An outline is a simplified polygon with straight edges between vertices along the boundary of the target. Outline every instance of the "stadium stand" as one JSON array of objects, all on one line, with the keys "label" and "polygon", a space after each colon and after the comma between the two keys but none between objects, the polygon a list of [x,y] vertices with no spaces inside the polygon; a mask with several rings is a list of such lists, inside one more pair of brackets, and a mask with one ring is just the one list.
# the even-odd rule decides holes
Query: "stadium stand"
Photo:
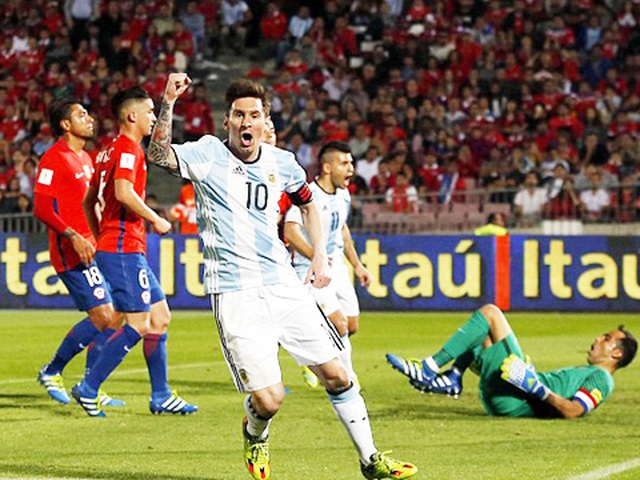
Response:
[{"label": "stadium stand", "polygon": [[[362,176],[353,180],[354,231],[383,232],[468,231],[483,223],[489,212],[507,213],[510,230],[538,228],[561,217],[582,224],[634,224],[639,216],[640,108],[640,2],[629,0],[328,0],[324,2],[247,0],[57,2],[16,0],[3,3],[0,45],[0,187],[0,212],[16,212],[17,195],[30,195],[35,163],[51,141],[45,108],[56,97],[72,92],[80,97],[99,121],[100,133],[89,149],[94,154],[116,131],[108,107],[109,96],[120,87],[140,83],[155,96],[160,94],[168,71],[183,70],[203,77],[210,101],[216,102],[216,75],[209,68],[217,63],[224,70],[232,57],[248,77],[265,82],[273,93],[272,114],[281,146],[298,149],[310,175],[318,170],[314,154],[321,143],[331,140],[350,140],[359,161],[373,145],[374,162],[362,163]],[[418,212],[389,215],[383,199],[401,170],[419,192]],[[528,172],[536,172],[546,202],[537,214],[523,216],[513,204]],[[565,201],[566,184],[554,173],[559,164],[565,169],[580,204],[571,206]],[[79,12],[62,5],[98,5],[89,16],[74,18]]]}]

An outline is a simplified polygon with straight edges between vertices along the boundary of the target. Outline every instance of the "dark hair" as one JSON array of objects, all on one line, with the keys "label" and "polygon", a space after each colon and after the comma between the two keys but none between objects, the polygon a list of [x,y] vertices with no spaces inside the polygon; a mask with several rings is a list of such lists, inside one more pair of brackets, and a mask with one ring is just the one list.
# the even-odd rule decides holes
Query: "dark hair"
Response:
[{"label": "dark hair", "polygon": [[241,79],[233,82],[229,85],[225,94],[226,110],[229,111],[234,101],[240,98],[256,98],[261,100],[263,105],[265,115],[269,115],[271,103],[268,95],[263,85],[259,83],[246,79]]},{"label": "dark hair", "polygon": [[49,109],[49,117],[52,131],[55,136],[59,137],[63,135],[64,131],[60,125],[61,121],[70,119],[71,109],[76,104],[82,105],[81,101],[75,97],[64,97],[53,101]]},{"label": "dark hair", "polygon": [[120,119],[120,114],[126,105],[131,101],[139,101],[149,99],[151,98],[148,92],[143,88],[139,86],[135,86],[118,92],[113,97],[111,101],[111,111],[116,119]]},{"label": "dark hair", "polygon": [[620,325],[617,329],[626,335],[623,339],[618,340],[618,347],[623,351],[623,355],[618,361],[617,368],[623,368],[630,364],[633,360],[636,354],[638,345],[636,338],[629,332],[625,329],[624,325]]},{"label": "dark hair", "polygon": [[351,154],[351,148],[347,143],[339,141],[331,141],[322,146],[318,156],[320,163],[325,163],[326,159],[325,161],[324,156],[331,152],[336,151],[343,153]]}]

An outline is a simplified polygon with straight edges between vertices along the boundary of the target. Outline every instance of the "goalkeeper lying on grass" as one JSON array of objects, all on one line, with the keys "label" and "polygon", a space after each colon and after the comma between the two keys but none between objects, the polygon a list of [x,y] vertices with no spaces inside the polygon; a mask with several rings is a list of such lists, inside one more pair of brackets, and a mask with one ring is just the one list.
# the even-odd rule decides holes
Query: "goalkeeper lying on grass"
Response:
[{"label": "goalkeeper lying on grass", "polygon": [[[439,352],[422,360],[406,359],[390,354],[386,356],[392,367],[408,377],[412,386],[423,392],[439,393],[457,397],[462,391],[462,375],[469,366],[480,376],[479,391],[485,410],[491,415],[521,417],[557,417],[572,418],[581,416],[596,408],[611,394],[614,386],[612,375],[617,369],[627,366],[634,358],[637,348],[637,340],[621,326],[596,338],[588,353],[587,366],[571,367],[537,374],[535,368],[525,359],[516,337],[502,311],[495,305],[487,304],[475,312],[467,322],[447,341]],[[440,367],[453,360],[453,367],[440,373]]]}]

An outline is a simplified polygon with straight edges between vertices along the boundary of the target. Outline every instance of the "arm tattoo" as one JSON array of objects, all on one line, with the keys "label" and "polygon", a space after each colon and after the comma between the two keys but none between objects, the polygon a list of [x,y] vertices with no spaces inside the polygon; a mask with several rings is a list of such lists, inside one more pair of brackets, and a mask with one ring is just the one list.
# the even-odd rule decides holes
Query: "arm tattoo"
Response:
[{"label": "arm tattoo", "polygon": [[171,148],[172,128],[173,105],[170,105],[167,101],[162,101],[159,115],[156,123],[153,129],[148,149],[148,155],[149,161],[172,174],[178,176],[180,175],[177,159],[175,153]]}]

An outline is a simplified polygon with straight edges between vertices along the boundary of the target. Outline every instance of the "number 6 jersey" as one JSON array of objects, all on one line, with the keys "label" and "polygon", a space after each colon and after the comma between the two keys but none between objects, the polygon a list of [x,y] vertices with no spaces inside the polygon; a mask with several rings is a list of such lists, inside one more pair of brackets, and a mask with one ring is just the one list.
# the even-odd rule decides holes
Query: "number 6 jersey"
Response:
[{"label": "number 6 jersey", "polygon": [[122,179],[129,181],[133,184],[135,191],[144,202],[146,195],[147,170],[145,156],[142,146],[122,133],[112,141],[98,156],[95,163],[95,173],[92,178],[91,185],[98,190],[98,203],[101,215],[97,250],[114,253],[146,253],[146,237],[144,220],[134,213],[129,211],[116,199],[115,190],[115,180]]},{"label": "number 6 jersey", "polygon": [[222,140],[207,134],[197,141],[172,146],[177,156],[181,175],[193,182],[196,196],[198,228],[203,245],[205,268],[204,288],[208,294],[221,293],[295,281],[297,277],[289,261],[287,251],[278,236],[277,225],[279,212],[278,201],[284,190],[299,204],[311,202],[311,194],[306,183],[306,175],[292,153],[267,144],[261,144],[259,158],[249,164],[234,156]]}]

